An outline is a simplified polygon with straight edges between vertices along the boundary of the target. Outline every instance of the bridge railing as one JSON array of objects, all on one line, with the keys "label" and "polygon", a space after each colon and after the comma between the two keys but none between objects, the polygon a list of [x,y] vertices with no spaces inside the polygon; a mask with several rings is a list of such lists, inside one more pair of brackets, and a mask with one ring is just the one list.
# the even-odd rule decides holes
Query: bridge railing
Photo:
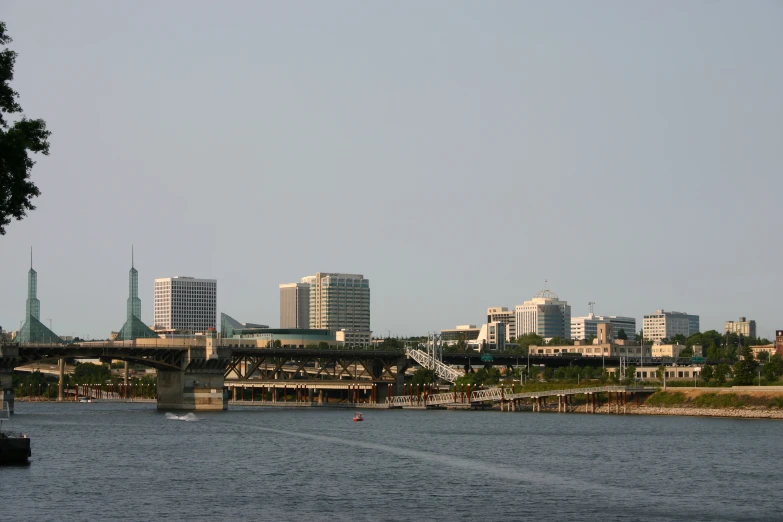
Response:
[{"label": "bridge railing", "polygon": [[435,370],[437,376],[447,381],[454,383],[462,374],[458,371],[445,364],[423,351],[415,348],[406,348],[405,352],[406,356],[410,357],[425,368]]}]

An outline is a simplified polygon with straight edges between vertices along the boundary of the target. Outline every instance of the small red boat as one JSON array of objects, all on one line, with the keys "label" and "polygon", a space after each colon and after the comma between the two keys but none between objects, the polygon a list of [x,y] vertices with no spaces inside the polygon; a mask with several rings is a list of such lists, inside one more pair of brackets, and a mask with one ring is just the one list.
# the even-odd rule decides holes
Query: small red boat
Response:
[{"label": "small red boat", "polygon": [[358,412],[354,415],[354,416],[352,420],[355,422],[363,421],[363,414]]}]

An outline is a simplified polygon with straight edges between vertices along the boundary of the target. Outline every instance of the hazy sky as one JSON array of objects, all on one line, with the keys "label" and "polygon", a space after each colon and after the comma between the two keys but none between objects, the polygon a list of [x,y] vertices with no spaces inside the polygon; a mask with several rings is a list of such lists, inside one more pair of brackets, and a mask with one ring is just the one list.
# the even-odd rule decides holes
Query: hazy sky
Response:
[{"label": "hazy sky", "polygon": [[240,320],[279,325],[279,285],[322,270],[361,273],[370,279],[375,334],[417,334],[485,320],[486,307],[519,305],[547,285],[583,316],[593,300],[596,313],[640,317],[659,308],[701,314],[702,329],[722,329],[723,322],[742,315],[755,319],[764,337],[782,327],[783,206],[783,3],[775,1],[460,2],[451,0],[418,2],[4,2],[1,13],[19,56],[13,85],[28,116],[45,118],[52,132],[50,157],[40,159],[32,174],[42,193],[35,211],[0,238],[0,326],[15,330],[24,316],[30,245],[34,247],[42,320],[60,334],[104,338],[124,324],[132,243],[135,247],[144,322],[152,322],[153,278],[181,275],[218,279],[218,308]]}]

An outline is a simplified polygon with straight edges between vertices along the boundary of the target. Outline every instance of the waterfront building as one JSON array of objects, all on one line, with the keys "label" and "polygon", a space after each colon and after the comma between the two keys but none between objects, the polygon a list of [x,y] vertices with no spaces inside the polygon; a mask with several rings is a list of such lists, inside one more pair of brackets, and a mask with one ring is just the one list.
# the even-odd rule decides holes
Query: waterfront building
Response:
[{"label": "waterfront building", "polygon": [[221,343],[226,346],[243,347],[270,348],[279,340],[281,348],[305,348],[325,343],[330,347],[335,347],[339,345],[335,332],[331,332],[327,329],[285,329],[281,328],[273,329],[265,325],[249,323],[242,323],[224,313],[221,313]]},{"label": "waterfront building", "polygon": [[226,338],[241,337],[243,332],[254,330],[268,330],[270,326],[256,323],[242,323],[224,313],[221,313],[220,330],[221,338]]},{"label": "waterfront building", "polygon": [[[671,381],[680,380],[692,380],[700,377],[702,368],[701,366],[679,366],[675,367],[665,367],[664,370],[666,379]],[[658,367],[643,367],[636,367],[636,378],[643,380],[654,380],[663,381],[662,376]],[[606,370],[610,373],[614,373],[618,369],[612,368]]]},{"label": "waterfront building", "polygon": [[62,341],[55,333],[44,325],[40,320],[40,302],[37,297],[37,272],[33,269],[32,254],[31,249],[31,266],[28,272],[28,293],[26,302],[25,321],[15,338],[18,343],[61,343]]},{"label": "waterfront building", "polygon": [[733,333],[745,336],[746,337],[756,337],[756,320],[747,320],[746,317],[739,317],[739,321],[726,321],[724,329],[725,333]]},{"label": "waterfront building", "polygon": [[548,290],[543,290],[535,295],[531,300],[516,306],[516,335],[520,336],[531,333],[541,336],[548,340],[554,337],[570,339],[571,335],[571,308],[566,301],[561,301],[556,294]]},{"label": "waterfront building", "polygon": [[157,338],[159,335],[142,322],[141,317],[141,301],[138,295],[138,272],[135,268],[134,263],[133,249],[132,251],[132,264],[129,274],[129,297],[127,301],[126,321],[122,327],[118,332],[112,332],[111,341],[117,340],[119,341],[134,340],[140,338]]},{"label": "waterfront building", "polygon": [[458,325],[452,329],[444,329],[440,331],[441,339],[444,344],[451,345],[455,344],[462,339],[464,342],[475,341],[478,337],[481,329],[475,325]]},{"label": "waterfront building", "polygon": [[654,314],[645,315],[643,321],[643,334],[645,338],[654,341],[659,341],[663,339],[669,339],[677,335],[683,335],[687,337],[699,332],[699,316],[680,312],[667,312],[662,309],[658,309]]},{"label": "waterfront building", "polygon": [[205,332],[216,327],[216,289],[217,283],[215,279],[200,279],[184,276],[154,279],[154,330],[164,330],[178,332]]},{"label": "waterfront building", "polygon": [[490,307],[487,311],[487,323],[501,322],[506,325],[505,340],[510,341],[517,338],[516,331],[516,315],[514,310],[510,310],[506,307]]},{"label": "waterfront building", "polygon": [[301,329],[309,327],[310,283],[302,282],[298,283],[279,284],[280,296],[280,328],[292,328]]},{"label": "waterfront building", "polygon": [[344,330],[351,333],[348,337],[365,339],[363,344],[370,344],[371,340],[370,319],[370,291],[369,280],[360,274],[318,272],[314,275],[303,278],[301,282],[310,284],[309,293],[309,329],[326,329],[333,332]]},{"label": "waterfront building", "polygon": [[587,316],[571,318],[571,339],[585,340],[589,338],[595,338],[597,335],[597,329],[599,324],[604,323],[612,324],[616,336],[622,328],[627,337],[627,340],[632,341],[636,340],[636,335],[635,331],[636,325],[636,318],[617,316],[596,316],[592,312]]}]

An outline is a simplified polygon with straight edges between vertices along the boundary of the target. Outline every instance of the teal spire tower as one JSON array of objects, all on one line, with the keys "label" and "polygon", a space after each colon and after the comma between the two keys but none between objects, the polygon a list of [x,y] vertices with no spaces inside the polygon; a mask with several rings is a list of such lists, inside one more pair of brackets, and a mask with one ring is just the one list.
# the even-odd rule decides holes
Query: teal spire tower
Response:
[{"label": "teal spire tower", "polygon": [[19,343],[62,343],[61,339],[40,321],[40,302],[37,297],[37,272],[33,269],[32,256],[32,247],[31,249],[31,266],[28,272],[28,293],[26,304],[25,322],[20,331],[18,337]]},{"label": "teal spire tower", "polygon": [[129,274],[129,297],[127,303],[127,315],[126,319],[130,320],[133,315],[141,320],[141,301],[138,295],[138,272],[134,266],[134,258],[133,245],[132,247],[132,265]]},{"label": "teal spire tower", "polygon": [[141,321],[141,301],[138,295],[138,272],[135,268],[134,257],[134,251],[132,245],[132,257],[131,268],[129,272],[129,296],[127,300],[127,308],[126,321],[116,337],[117,341],[125,341],[134,340],[140,338],[155,338],[159,336]]},{"label": "teal spire tower", "polygon": [[40,302],[37,298],[37,273],[33,268],[32,248],[31,247],[30,256],[31,265],[28,274],[28,294],[26,304],[26,317],[33,317],[37,320],[40,320]]}]

